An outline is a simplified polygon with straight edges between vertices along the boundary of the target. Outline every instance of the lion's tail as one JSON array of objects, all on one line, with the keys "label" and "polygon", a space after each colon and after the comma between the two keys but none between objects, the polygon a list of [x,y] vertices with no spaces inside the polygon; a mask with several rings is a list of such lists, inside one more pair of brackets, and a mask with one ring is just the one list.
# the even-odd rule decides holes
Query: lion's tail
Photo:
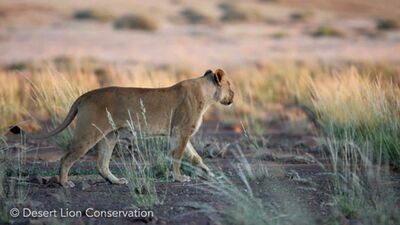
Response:
[{"label": "lion's tail", "polygon": [[29,134],[23,131],[20,127],[16,126],[12,126],[9,131],[14,134],[19,135],[17,134],[21,134],[28,138],[39,139],[43,139],[51,137],[59,133],[65,129],[72,121],[75,117],[77,115],[80,102],[81,102],[82,96],[76,100],[71,107],[66,117],[62,123],[55,129],[47,133],[35,134]]}]

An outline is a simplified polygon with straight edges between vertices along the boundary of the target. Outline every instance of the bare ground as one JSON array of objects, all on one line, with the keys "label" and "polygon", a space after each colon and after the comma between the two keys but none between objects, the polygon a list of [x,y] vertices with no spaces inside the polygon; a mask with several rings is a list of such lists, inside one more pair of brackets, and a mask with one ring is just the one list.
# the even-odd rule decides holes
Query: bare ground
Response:
[{"label": "bare ground", "polygon": [[[305,224],[319,224],[326,223],[331,216],[330,212],[331,200],[328,180],[320,163],[326,165],[325,160],[326,158],[315,139],[316,135],[309,123],[304,121],[299,123],[307,125],[298,131],[299,125],[287,119],[280,119],[264,124],[267,128],[261,153],[255,154],[245,143],[243,134],[236,132],[229,127],[217,126],[217,122],[209,122],[204,124],[197,138],[204,142],[212,142],[240,144],[247,158],[259,157],[269,170],[270,176],[256,182],[252,182],[253,192],[264,201],[275,206],[286,216],[291,217],[295,212],[296,216],[295,221]],[[88,208],[92,207],[99,210],[128,210],[132,205],[133,201],[129,194],[129,190],[127,186],[110,185],[95,172],[95,154],[90,154],[74,166],[72,170],[72,179],[78,186],[71,189],[64,189],[57,185],[41,184],[31,184],[25,205],[42,210],[48,210],[61,208],[65,209],[83,211]],[[201,204],[210,204],[217,208],[225,207],[215,194],[209,192],[203,180],[197,180],[186,183],[160,182],[156,184],[157,192],[163,203],[153,208],[155,217],[146,220],[121,218],[102,218],[98,219],[85,217],[73,220],[73,224],[83,221],[90,224],[139,224],[143,223],[158,224],[216,224],[207,214],[201,211]],[[51,148],[39,148],[28,153],[27,158],[30,162],[28,167],[32,173],[47,174],[45,175],[57,174],[58,166],[57,159],[61,157],[64,152],[43,142],[44,147],[48,146]],[[222,171],[236,182],[240,183],[233,167],[235,159],[228,147],[228,152],[222,157],[206,158],[206,163],[216,170]],[[20,218],[16,220],[17,224],[25,224],[27,219]],[[118,171],[117,164],[113,164],[112,169]],[[32,218],[30,222],[36,222]]]}]

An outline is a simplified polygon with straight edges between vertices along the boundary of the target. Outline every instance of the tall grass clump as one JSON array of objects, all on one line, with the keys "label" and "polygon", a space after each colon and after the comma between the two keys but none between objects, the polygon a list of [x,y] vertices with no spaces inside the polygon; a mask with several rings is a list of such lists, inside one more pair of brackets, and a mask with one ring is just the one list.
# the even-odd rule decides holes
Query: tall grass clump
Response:
[{"label": "tall grass clump", "polygon": [[326,145],[329,150],[333,176],[333,199],[336,207],[335,208],[333,222],[341,224],[346,220],[355,221],[359,221],[363,224],[397,224],[400,222],[398,200],[394,188],[390,179],[390,173],[386,163],[380,155],[372,154],[374,150],[365,150],[373,148],[368,142],[358,145],[352,141],[352,134],[344,133],[345,138],[337,139],[335,136],[326,138]]},{"label": "tall grass clump", "polygon": [[[0,203],[0,222],[8,224],[13,220],[10,216],[9,211],[12,207],[18,206],[26,203],[30,189],[29,183],[27,182],[26,159],[25,160],[26,152],[31,149],[26,148],[22,138],[20,144],[16,146],[11,146],[6,143],[6,139],[2,136],[0,136]],[[10,148],[16,148],[16,153],[10,153]]]},{"label": "tall grass clump", "polygon": [[[277,205],[273,200],[267,201],[262,200],[261,196],[265,190],[255,190],[254,188],[262,184],[263,188],[268,181],[269,174],[266,167],[260,170],[261,164],[254,163],[254,161],[245,157],[241,151],[236,151],[235,156],[237,162],[234,166],[235,175],[231,177],[223,173],[219,173],[217,178],[205,183],[205,187],[199,188],[209,193],[219,200],[219,206],[215,206],[210,204],[200,204],[199,208],[217,224],[250,225],[290,224],[310,224],[301,213],[298,207],[289,207],[281,205]],[[286,200],[279,199],[281,202]],[[282,190],[286,189],[282,186]]]},{"label": "tall grass clump", "polygon": [[6,161],[5,152],[7,148],[8,150],[5,140],[6,139],[1,136],[0,137],[0,198],[1,202],[3,202],[2,206],[0,206],[0,223],[8,223],[9,219],[9,214],[6,199],[5,185],[6,173]]},{"label": "tall grass clump", "polygon": [[236,225],[243,224],[250,225],[273,224],[278,224],[282,216],[277,213],[275,208],[254,195],[252,189],[249,185],[249,182],[245,176],[240,176],[244,179],[242,181],[245,187],[235,184],[232,180],[225,176],[221,176],[217,181],[207,183],[207,191],[208,191],[217,196],[224,202],[224,208],[218,208],[208,205],[204,207],[204,212],[212,218],[216,222],[220,224],[231,224]]},{"label": "tall grass clump", "polygon": [[[135,201],[134,206],[139,207],[150,208],[160,203],[156,190],[155,184],[157,179],[167,180],[170,178],[169,173],[171,165],[170,155],[168,155],[169,143],[167,137],[161,137],[147,136],[144,131],[147,124],[145,113],[145,108],[141,101],[141,112],[134,113],[129,112],[129,119],[126,121],[129,133],[132,135],[129,141],[129,147],[126,146],[118,133],[116,133],[118,138],[117,153],[120,159],[120,168],[124,176],[128,181],[128,185],[131,197]],[[116,130],[116,128],[111,114],[107,112],[110,125]]]},{"label": "tall grass clump", "polygon": [[389,160],[392,165],[396,167],[400,167],[400,135],[400,104],[399,97],[400,89],[397,85],[379,80],[372,80],[366,77],[361,76],[356,69],[352,69],[338,76],[330,77],[322,79],[315,79],[310,85],[310,96],[308,104],[315,113],[317,117],[317,121],[323,133],[327,136],[331,136],[341,139],[347,138],[359,146],[368,143],[372,146],[361,150],[365,151],[372,151],[376,155],[382,155],[383,158]]},{"label": "tall grass clump", "polygon": [[29,112],[25,107],[30,101],[26,86],[27,86],[23,79],[14,73],[0,72],[0,83],[8,85],[0,88],[0,113],[1,117],[0,122],[0,128],[2,131],[6,129],[11,125],[21,121],[25,117],[29,116]]},{"label": "tall grass clump", "polygon": [[[94,74],[85,74],[70,76],[67,74],[60,73],[55,71],[50,71],[47,73],[42,73],[33,77],[31,81],[32,89],[32,97],[34,101],[35,107],[42,117],[51,122],[51,129],[53,129],[62,123],[74,101],[81,95],[91,89],[94,89],[98,87],[98,82]],[[65,149],[69,144],[72,138],[72,126],[69,126],[67,129],[56,137],[57,144]]]}]

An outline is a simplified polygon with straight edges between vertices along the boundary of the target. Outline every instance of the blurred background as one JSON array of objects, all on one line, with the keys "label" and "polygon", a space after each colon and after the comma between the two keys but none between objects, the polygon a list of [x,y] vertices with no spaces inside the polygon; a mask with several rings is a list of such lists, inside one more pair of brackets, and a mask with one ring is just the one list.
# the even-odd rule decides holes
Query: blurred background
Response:
[{"label": "blurred background", "polygon": [[199,69],[199,75],[204,69],[269,62],[295,60],[296,61],[332,63],[353,61],[398,62],[400,57],[396,52],[400,52],[400,1],[394,0],[375,1],[371,0],[313,0],[309,1],[293,0],[256,0],[240,1],[218,0],[198,1],[192,0],[140,1],[106,0],[88,1],[2,0],[0,6],[0,64],[10,69],[26,66],[31,63],[58,57],[89,58],[120,64],[145,64],[157,66],[185,64]]},{"label": "blurred background", "polygon": [[[385,78],[399,84],[400,38],[400,2],[396,0],[386,0],[378,2],[371,0],[338,0],[334,1],[316,0],[307,1],[293,0],[215,0],[201,1],[189,0],[143,1],[135,0],[129,1],[117,0],[77,1],[14,0],[0,2],[0,83],[4,85],[0,91],[0,105],[9,105],[8,109],[0,109],[3,117],[0,123],[1,128],[27,120],[34,124],[43,124],[51,117],[55,124],[65,116],[66,110],[77,97],[88,90],[111,85],[151,87],[169,86],[181,80],[202,75],[208,69],[222,68],[229,74],[235,86],[236,96],[234,109],[217,108],[212,118],[230,114],[238,132],[244,115],[263,120],[274,117],[265,112],[268,108],[297,102],[309,93],[307,81],[320,77],[330,77],[340,74],[345,78],[354,73],[360,73],[362,77],[374,77],[384,74]],[[34,125],[32,130],[40,129],[40,125]]]},{"label": "blurred background", "polygon": [[[168,157],[158,152],[169,153],[169,149],[158,144],[144,163],[156,164],[148,173],[133,174],[135,166],[121,168],[130,180],[128,187],[96,183],[100,178],[94,168],[95,152],[90,153],[72,172],[74,181],[93,179],[93,183],[81,181],[73,191],[70,199],[49,195],[49,186],[57,182],[58,161],[65,153],[71,141],[74,124],[52,140],[7,143],[5,135],[0,135],[0,180],[9,180],[0,186],[0,217],[0,223],[10,221],[8,206],[31,199],[46,203],[42,206],[61,208],[58,199],[64,199],[70,209],[81,209],[91,204],[108,209],[136,205],[155,209],[156,218],[152,224],[400,224],[400,172],[400,0],[248,0],[244,1],[224,0],[141,0],[100,0],[92,1],[70,0],[0,0],[0,132],[7,135],[10,126],[16,124],[26,131],[52,130],[62,123],[71,104],[81,95],[90,90],[112,85],[136,87],[166,87],[182,80],[202,76],[207,69],[223,68],[235,89],[234,105],[229,108],[219,105],[208,110],[201,128],[191,141],[209,166],[233,179],[232,183],[213,184],[202,191],[195,185],[162,182],[170,179]],[[26,184],[21,178],[38,174],[39,185]],[[140,152],[131,142],[125,141],[118,149]],[[200,213],[193,200],[208,204],[206,216]],[[99,221],[103,224],[132,224],[122,219]],[[118,161],[111,169],[120,172]]]}]

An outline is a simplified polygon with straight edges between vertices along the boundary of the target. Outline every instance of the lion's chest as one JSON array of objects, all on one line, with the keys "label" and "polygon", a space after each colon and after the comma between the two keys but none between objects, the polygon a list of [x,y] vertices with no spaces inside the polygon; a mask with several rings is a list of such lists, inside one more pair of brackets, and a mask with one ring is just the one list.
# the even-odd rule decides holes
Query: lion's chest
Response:
[{"label": "lion's chest", "polygon": [[203,117],[201,116],[195,123],[193,126],[192,135],[194,135],[199,129],[203,121]]},{"label": "lion's chest", "polygon": [[192,136],[193,135],[198,131],[202,124],[203,120],[203,116],[205,112],[206,112],[208,107],[204,107],[206,108],[201,109],[200,114],[196,121],[195,122],[192,127],[193,128],[192,132]]}]

